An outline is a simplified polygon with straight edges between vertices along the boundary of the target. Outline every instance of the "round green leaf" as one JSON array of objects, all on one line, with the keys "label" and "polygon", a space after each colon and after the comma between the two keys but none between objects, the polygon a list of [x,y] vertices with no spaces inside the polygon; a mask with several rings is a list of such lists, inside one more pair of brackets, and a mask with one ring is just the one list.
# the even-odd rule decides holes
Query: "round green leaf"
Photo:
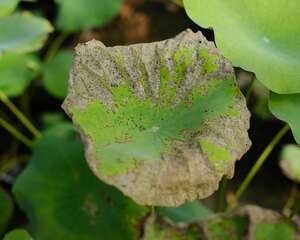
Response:
[{"label": "round green leaf", "polygon": [[298,144],[300,144],[300,126],[299,122],[300,116],[300,94],[287,94],[283,95],[274,93],[271,93],[269,101],[269,107],[271,112],[279,119],[288,123],[291,128],[292,131],[295,139]]},{"label": "round green leaf", "polygon": [[28,216],[31,222],[33,229],[33,238],[45,240],[61,239],[84,240],[91,240],[106,239],[117,240],[121,239],[128,240],[136,239],[139,232],[139,221],[146,215],[146,208],[138,206],[129,199],[125,197],[117,190],[99,181],[92,173],[85,162],[83,148],[80,142],[76,137],[71,124],[60,124],[45,131],[42,138],[35,146],[33,150],[33,156],[28,166],[16,181],[13,191],[18,203]]},{"label": "round green leaf", "polygon": [[7,52],[23,53],[33,51],[38,49],[43,46],[44,41],[47,39],[47,35],[52,31],[52,27],[46,19],[39,17],[34,16],[27,12],[21,14],[17,13],[5,18],[0,19],[0,56],[2,52]]},{"label": "round green leaf", "polygon": [[9,195],[0,187],[0,236],[5,230],[6,226],[12,215],[13,211],[13,204],[11,199]]},{"label": "round green leaf", "polygon": [[60,29],[66,32],[74,32],[79,31],[83,29],[91,28],[104,25],[117,15],[122,4],[122,0],[77,0],[75,5],[73,0],[55,0],[59,6],[58,18],[56,22],[59,29]]},{"label": "round green leaf", "polygon": [[76,58],[73,70],[70,75],[68,95],[63,106],[76,125],[80,127],[86,145],[86,155],[92,169],[97,176],[108,183],[116,186],[140,204],[166,206],[177,206],[187,201],[207,197],[218,188],[218,184],[223,176],[232,177],[235,161],[241,157],[250,146],[247,130],[249,126],[249,113],[246,107],[245,100],[236,85],[233,69],[230,63],[220,55],[213,43],[209,42],[198,32],[187,30],[172,39],[153,43],[111,47],[105,47],[101,42],[93,41],[79,45],[76,49]]},{"label": "round green leaf", "polygon": [[7,53],[0,56],[0,91],[4,93],[7,97],[14,97],[22,94],[31,81],[38,73],[40,69],[40,62],[35,56],[31,55],[19,54],[11,53]]},{"label": "round green leaf", "polygon": [[263,1],[257,0],[246,1],[234,0],[184,0],[184,5],[187,12],[191,19],[203,27],[213,27],[215,34],[217,45],[221,50],[225,57],[232,61],[233,65],[239,66],[249,71],[255,72],[257,79],[273,91],[279,93],[300,93],[300,33],[299,29],[300,25],[300,0],[267,0]]},{"label": "round green leaf", "polygon": [[300,148],[299,146],[290,144],[291,145],[286,145],[282,150],[280,158],[280,166],[286,176],[292,180],[299,182],[300,182]]},{"label": "round green leaf", "polygon": [[10,15],[15,9],[17,6],[19,2],[19,0],[0,0],[0,18],[6,16]]},{"label": "round green leaf", "polygon": [[19,229],[15,229],[17,230],[14,230],[5,235],[4,240],[33,240],[26,230]]},{"label": "round green leaf", "polygon": [[158,211],[161,215],[166,217],[177,223],[184,223],[206,219],[214,213],[202,203],[197,200],[195,201],[188,203],[186,203],[176,208],[158,208]]},{"label": "round green leaf", "polygon": [[67,89],[69,73],[73,64],[73,54],[71,51],[67,50],[62,50],[56,55],[46,67],[44,71],[43,82],[44,86],[49,93],[55,97],[60,98],[64,98],[67,94]]}]

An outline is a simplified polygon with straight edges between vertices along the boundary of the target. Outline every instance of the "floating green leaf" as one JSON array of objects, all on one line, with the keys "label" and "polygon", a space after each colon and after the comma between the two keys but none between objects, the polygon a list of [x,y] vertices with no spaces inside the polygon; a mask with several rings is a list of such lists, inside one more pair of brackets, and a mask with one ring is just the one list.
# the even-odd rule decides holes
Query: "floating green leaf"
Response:
[{"label": "floating green leaf", "polygon": [[[90,171],[84,159],[84,154],[82,146],[79,140],[75,137],[73,129],[70,124],[60,124],[45,131],[42,138],[35,146],[33,150],[33,156],[28,166],[16,181],[13,191],[20,206],[27,214],[31,222],[33,229],[33,238],[45,240],[62,239],[83,240],[110,239],[112,240],[126,239],[131,240],[136,238],[139,230],[138,226],[140,220],[146,215],[146,208],[138,206],[129,199],[125,197],[117,190],[99,181]],[[117,226],[118,231],[114,231]]]},{"label": "floating green leaf", "polygon": [[11,199],[9,195],[0,187],[0,236],[5,230],[6,226],[12,215],[13,211],[13,204]]},{"label": "floating green leaf", "polygon": [[17,230],[14,230],[5,235],[4,240],[33,240],[26,230],[19,229],[15,229]]},{"label": "floating green leaf", "polygon": [[300,126],[299,122],[300,116],[300,94],[287,94],[283,95],[274,93],[271,93],[269,101],[269,107],[271,112],[278,118],[283,121],[287,122],[291,128],[292,131],[295,139],[298,144],[300,144]]},{"label": "floating green leaf", "polygon": [[44,41],[47,39],[47,35],[52,31],[52,27],[46,19],[39,17],[34,16],[26,12],[21,14],[19,13],[14,14],[8,17],[2,18],[0,20],[0,55],[4,52],[8,52],[23,53],[33,51],[38,49],[43,46]]},{"label": "floating green leaf", "polygon": [[57,53],[57,54],[46,67],[44,71],[43,82],[44,85],[46,89],[49,93],[55,97],[60,98],[64,98],[67,94],[67,85],[70,70],[73,64],[73,54],[71,51],[67,50],[62,50]]},{"label": "floating green leaf", "polygon": [[163,216],[168,218],[177,223],[185,222],[184,223],[205,219],[213,214],[212,210],[211,210],[204,205],[204,204],[197,200],[194,201],[189,203],[186,203],[176,208],[158,208],[158,212]]},{"label": "floating green leaf", "polygon": [[107,48],[101,42],[93,41],[79,45],[76,49],[76,58],[74,68],[70,75],[68,95],[63,105],[66,112],[72,117],[75,124],[80,127],[86,146],[86,155],[92,169],[97,176],[108,183],[116,186],[139,203],[147,205],[176,206],[188,201],[209,196],[218,188],[218,183],[223,176],[233,177],[234,163],[249,149],[250,143],[247,132],[249,125],[249,114],[243,97],[235,83],[235,78],[231,64],[220,55],[213,43],[207,41],[200,32],[194,33],[188,30],[170,40],[145,44]]},{"label": "floating green leaf", "polygon": [[59,6],[59,11],[58,15],[57,24],[58,28],[66,32],[74,32],[79,31],[83,29],[91,28],[104,25],[117,15],[121,6],[123,0],[77,0],[75,5],[73,0],[55,0]]},{"label": "floating green leaf", "polygon": [[14,97],[22,94],[33,78],[36,76],[40,69],[40,63],[36,57],[32,55],[19,54],[11,53],[7,53],[3,55],[0,55],[0,74],[1,78],[0,83],[0,91],[9,97]]},{"label": "floating green leaf", "polygon": [[17,6],[19,2],[19,0],[0,0],[0,18],[3,17],[10,15],[15,9]]},{"label": "floating green leaf", "polygon": [[296,145],[288,144],[290,145],[285,145],[283,149],[282,150],[280,158],[280,166],[286,176],[295,181],[300,182],[300,147]]},{"label": "floating green leaf", "polygon": [[213,27],[217,45],[225,56],[236,66],[239,66],[249,71],[255,72],[257,79],[273,91],[279,93],[299,93],[300,91],[300,33],[299,29],[300,17],[300,0],[294,0],[285,1],[281,0],[267,0],[263,1],[257,0],[246,1],[234,0],[184,0],[184,5],[187,12],[191,19],[203,27]]}]

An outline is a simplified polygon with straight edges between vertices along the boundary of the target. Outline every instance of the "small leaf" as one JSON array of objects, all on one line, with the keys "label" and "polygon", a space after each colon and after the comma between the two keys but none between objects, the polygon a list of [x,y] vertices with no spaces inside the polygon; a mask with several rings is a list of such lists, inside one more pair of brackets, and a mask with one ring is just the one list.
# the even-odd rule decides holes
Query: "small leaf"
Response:
[{"label": "small leaf", "polygon": [[0,56],[0,74],[1,78],[0,85],[0,91],[9,97],[15,97],[23,93],[24,91],[33,79],[39,72],[41,66],[39,60],[35,56],[31,55],[19,54],[11,53],[7,53]]},{"label": "small leaf", "polygon": [[33,156],[27,167],[17,180],[14,187],[13,191],[19,205],[27,213],[33,228],[33,237],[37,239],[48,240],[61,240],[65,239],[80,240],[94,240],[103,239],[120,240],[118,239],[130,240],[135,239],[139,233],[139,221],[146,215],[146,208],[138,206],[115,189],[99,181],[90,171],[84,159],[84,155],[83,148],[79,140],[75,137],[73,129],[70,124],[60,124],[45,131],[42,138],[35,146],[33,150]]},{"label": "small leaf", "polygon": [[14,230],[10,232],[5,235],[4,240],[33,240],[33,239],[28,233],[26,230],[19,229],[15,229],[17,230]]},{"label": "small leaf", "polygon": [[71,51],[67,50],[62,50],[57,53],[57,54],[46,67],[44,71],[43,82],[44,86],[49,93],[55,97],[60,98],[64,98],[67,94],[67,89],[69,74],[71,68],[73,64],[73,54]]},{"label": "small leaf", "polygon": [[280,159],[280,166],[284,174],[293,181],[300,182],[300,148],[299,146],[290,144],[291,145],[285,145],[281,152]]},{"label": "small leaf", "polygon": [[266,0],[262,1],[258,0],[245,1],[235,0],[183,0],[188,16],[195,22],[201,26],[206,28],[213,27],[217,45],[226,58],[227,58],[235,65],[243,68],[249,71],[255,72],[257,79],[271,90],[278,93],[300,93],[300,43],[300,33],[299,29],[300,17],[300,0],[294,0],[285,1],[281,0]]},{"label": "small leaf", "polygon": [[8,222],[12,216],[13,210],[13,204],[12,200],[8,194],[0,187],[0,236],[5,230],[6,226]]},{"label": "small leaf", "polygon": [[27,12],[21,14],[17,13],[5,18],[0,18],[0,56],[2,52],[7,52],[23,53],[30,52],[38,49],[42,47],[44,42],[47,38],[48,33],[49,33],[53,30],[51,25],[46,19],[39,17],[34,16]]},{"label": "small leaf", "polygon": [[201,202],[196,200],[197,201],[189,202],[191,203],[186,203],[176,208],[158,208],[158,212],[163,216],[168,218],[177,223],[185,223],[205,219],[213,214],[213,212],[202,203]]},{"label": "small leaf", "polygon": [[58,28],[66,32],[74,32],[95,27],[99,27],[109,22],[112,18],[116,16],[122,4],[122,0],[101,0],[101,2],[98,0],[77,0],[75,5],[73,0],[55,0],[59,6],[58,18],[56,22]]},{"label": "small leaf", "polygon": [[235,163],[248,149],[251,144],[247,133],[250,115],[246,107],[245,100],[236,85],[233,68],[229,62],[221,56],[213,43],[207,41],[201,34],[188,30],[169,40],[151,43],[117,47],[105,47],[101,42],[93,41],[79,45],[76,49],[76,58],[69,82],[69,92],[63,106],[76,125],[80,127],[83,139],[86,144],[86,156],[93,171],[102,180],[117,187],[140,204],[166,206],[177,206],[187,201],[206,197],[214,192],[223,176],[232,177]]},{"label": "small leaf", "polygon": [[0,0],[0,18],[3,17],[10,15],[15,9],[17,6],[19,2],[19,0]]},{"label": "small leaf", "polygon": [[271,93],[269,101],[269,107],[271,112],[279,119],[288,123],[291,128],[292,131],[295,139],[298,144],[300,144],[300,126],[299,122],[300,116],[300,94],[281,94]]}]

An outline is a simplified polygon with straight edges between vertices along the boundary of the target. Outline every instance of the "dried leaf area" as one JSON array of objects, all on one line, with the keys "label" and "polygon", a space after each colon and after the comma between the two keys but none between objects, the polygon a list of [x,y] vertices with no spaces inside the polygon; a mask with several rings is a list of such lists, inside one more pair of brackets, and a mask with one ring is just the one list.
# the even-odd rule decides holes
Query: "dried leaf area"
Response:
[{"label": "dried leaf area", "polygon": [[77,47],[74,67],[70,75],[68,94],[63,107],[80,131],[86,146],[86,157],[94,173],[102,180],[116,187],[142,205],[177,206],[185,202],[198,198],[204,198],[212,194],[218,187],[218,183],[223,176],[232,177],[235,163],[248,149],[251,143],[248,137],[249,119],[250,115],[243,97],[235,83],[235,78],[232,66],[218,51],[213,44],[205,39],[200,32],[194,33],[188,29],[174,38],[159,42],[126,46],[106,47],[99,41],[90,41]]}]

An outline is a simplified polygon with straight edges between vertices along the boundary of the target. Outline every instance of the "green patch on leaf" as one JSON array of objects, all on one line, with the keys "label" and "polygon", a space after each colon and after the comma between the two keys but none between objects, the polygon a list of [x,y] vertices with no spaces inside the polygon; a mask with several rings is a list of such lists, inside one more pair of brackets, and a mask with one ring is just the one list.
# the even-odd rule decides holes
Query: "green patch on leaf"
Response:
[{"label": "green patch on leaf", "polygon": [[7,97],[14,97],[18,96],[22,94],[33,79],[39,73],[40,69],[40,63],[37,57],[30,55],[10,53],[5,54],[0,56],[0,74],[1,78],[0,83],[0,91],[4,93]]},{"label": "green patch on leaf", "polygon": [[300,91],[300,54],[300,33],[299,29],[300,15],[300,2],[297,0],[289,0],[288,2],[280,0],[266,0],[262,2],[259,0],[246,1],[234,0],[222,1],[224,0],[183,0],[184,6],[190,18],[199,25],[206,28],[213,27],[217,46],[222,52],[233,64],[249,71],[255,72],[257,79],[274,92],[281,93],[299,93]]},{"label": "green patch on leaf", "polygon": [[33,239],[28,233],[26,230],[18,229],[14,230],[13,230],[5,235],[4,240],[33,240]]},{"label": "green patch on leaf", "polygon": [[[130,93],[129,88],[121,88],[116,90],[114,97],[120,102],[116,110],[112,111],[98,102],[92,102],[82,111],[73,109],[74,119],[76,123],[83,127],[96,146],[96,156],[103,159],[98,167],[100,174],[109,175],[113,175],[123,173],[133,169],[141,161],[158,161],[163,153],[167,152],[172,140],[188,141],[190,136],[185,137],[184,132],[191,132],[199,130],[203,125],[204,122],[216,117],[222,112],[226,112],[226,109],[233,103],[236,90],[231,81],[222,81],[218,88],[213,88],[204,96],[196,96],[192,106],[188,107],[183,104],[178,105],[173,109],[169,106],[156,106],[152,103],[148,101],[141,101]],[[224,148],[223,150],[227,156],[222,157],[221,152],[215,152],[211,160],[213,161],[220,160],[220,156],[226,160],[230,157]]]},{"label": "green patch on leaf", "polygon": [[12,200],[8,194],[0,187],[0,235],[5,231],[7,224],[12,216],[13,210],[13,204]]},{"label": "green patch on leaf", "polygon": [[295,139],[298,144],[300,144],[300,126],[299,122],[300,116],[300,94],[282,94],[271,93],[269,101],[269,107],[271,112],[279,119],[288,123],[293,133]]},{"label": "green patch on leaf", "polygon": [[56,0],[59,7],[58,17],[56,23],[58,28],[66,32],[74,32],[95,27],[100,27],[108,22],[117,15],[120,9],[123,0],[101,0],[101,2],[98,0],[77,0],[75,5],[73,0]]},{"label": "green patch on leaf", "polygon": [[227,161],[232,161],[233,159],[230,153],[226,148],[218,145],[214,143],[212,143],[206,139],[201,139],[200,138],[199,143],[203,152],[207,155],[208,159],[211,163],[213,163],[217,170],[218,171],[222,170]]},{"label": "green patch on leaf", "polygon": [[42,47],[49,33],[53,30],[51,25],[46,19],[39,17],[34,16],[27,12],[22,13],[16,13],[10,16],[4,18],[0,18],[0,55],[5,52],[24,53],[30,52],[38,49]]},{"label": "green patch on leaf", "polygon": [[[45,131],[41,140],[37,142],[33,150],[33,156],[29,164],[17,180],[13,190],[15,196],[20,207],[25,211],[29,218],[33,228],[33,236],[37,239],[49,240],[58,239],[86,240],[101,239],[127,239],[129,240],[137,238],[139,222],[146,214],[146,208],[137,205],[129,199],[125,197],[117,190],[99,181],[91,172],[85,163],[83,148],[70,124],[60,124]],[[114,231],[117,225],[119,231]]]},{"label": "green patch on leaf", "polygon": [[215,55],[210,54],[208,50],[204,48],[200,48],[202,49],[199,49],[199,53],[198,53],[201,58],[203,58],[204,62],[203,63],[203,67],[206,73],[210,73],[214,72],[217,68],[217,63],[218,57]]},{"label": "green patch on leaf", "polygon": [[60,99],[64,98],[67,94],[67,87],[68,83],[69,73],[73,64],[73,54],[71,51],[67,50],[62,50],[57,53],[57,54],[44,69],[43,82],[44,86],[49,93],[53,96]]}]

